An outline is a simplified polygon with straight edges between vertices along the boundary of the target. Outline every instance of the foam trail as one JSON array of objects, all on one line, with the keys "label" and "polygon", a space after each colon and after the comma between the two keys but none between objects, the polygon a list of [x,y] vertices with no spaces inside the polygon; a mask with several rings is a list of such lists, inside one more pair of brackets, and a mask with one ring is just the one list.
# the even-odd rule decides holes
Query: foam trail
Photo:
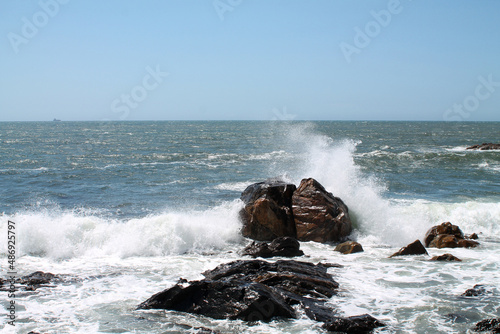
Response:
[{"label": "foam trail", "polygon": [[[218,249],[223,249],[232,243],[237,243],[241,241],[238,212],[242,204],[236,200],[205,211],[181,212],[169,212],[126,221],[111,220],[92,215],[83,215],[72,212],[62,212],[58,210],[42,212],[29,212],[19,213],[11,217],[2,217],[16,222],[16,232],[18,244],[17,251],[18,256],[29,255],[48,257],[55,259],[65,259],[83,256],[105,256],[110,255],[122,257],[139,256],[160,256],[174,254],[182,254],[188,252],[203,252]],[[6,247],[2,244],[0,252],[6,255]],[[1,233],[6,234],[6,224],[1,227]]]}]

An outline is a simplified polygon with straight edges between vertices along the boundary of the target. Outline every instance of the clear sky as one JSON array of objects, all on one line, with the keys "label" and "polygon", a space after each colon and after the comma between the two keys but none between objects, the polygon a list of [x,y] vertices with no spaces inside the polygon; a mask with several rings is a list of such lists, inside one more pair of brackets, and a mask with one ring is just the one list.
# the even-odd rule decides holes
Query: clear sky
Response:
[{"label": "clear sky", "polygon": [[0,121],[77,120],[255,120],[285,119],[306,120],[433,120],[500,121],[500,0],[384,0],[380,1],[328,0],[104,0],[41,0],[35,1],[1,0],[0,8]]}]

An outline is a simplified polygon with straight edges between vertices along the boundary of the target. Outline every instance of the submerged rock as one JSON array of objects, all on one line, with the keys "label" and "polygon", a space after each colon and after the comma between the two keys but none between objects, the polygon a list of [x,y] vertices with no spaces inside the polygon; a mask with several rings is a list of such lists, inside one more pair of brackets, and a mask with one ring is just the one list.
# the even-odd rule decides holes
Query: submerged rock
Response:
[{"label": "submerged rock", "polygon": [[302,180],[297,190],[293,193],[292,202],[292,207],[297,233],[297,240],[304,241],[329,242],[342,240],[350,234],[352,230],[352,226],[347,207],[340,198],[334,196],[329,192],[318,182],[315,179],[309,178]]},{"label": "submerged rock", "polygon": [[297,313],[293,306],[301,308],[308,317],[314,320],[329,323],[339,322],[344,318],[339,318],[327,303],[328,299],[337,293],[339,285],[327,271],[326,267],[309,263],[290,260],[283,260],[272,263],[262,260],[240,260],[220,265],[212,270],[204,272],[205,279],[178,284],[154,295],[139,305],[137,309],[165,309],[199,314],[218,319],[239,319],[247,321],[268,321],[273,318],[297,318]]},{"label": "submerged rock", "polygon": [[477,323],[473,329],[474,331],[483,332],[487,331],[491,333],[500,333],[500,318],[493,318],[491,319],[486,319],[481,321]]},{"label": "submerged rock", "polygon": [[451,254],[447,253],[439,256],[435,256],[431,258],[431,261],[452,261],[461,262],[462,260],[458,258]]},{"label": "submerged rock", "polygon": [[480,244],[478,242],[468,239],[466,239],[463,233],[459,227],[448,222],[445,222],[441,224],[433,227],[427,231],[425,238],[425,243],[426,247],[441,248],[455,248],[459,247],[466,248],[472,248],[477,246]]},{"label": "submerged rock", "polygon": [[489,294],[493,294],[493,290],[492,288],[485,285],[477,284],[473,287],[474,288],[468,289],[462,294],[462,296],[473,297],[481,296]]},{"label": "submerged rock", "polygon": [[259,257],[268,258],[277,256],[286,257],[290,257],[301,256],[305,254],[300,249],[300,243],[296,239],[289,237],[281,237],[275,239],[270,243],[262,242],[258,243],[254,241],[243,250],[243,255],[249,255],[253,257]]},{"label": "submerged rock", "polygon": [[497,144],[493,143],[481,143],[483,144],[472,145],[472,146],[465,148],[468,150],[500,150],[500,143]]},{"label": "submerged rock", "polygon": [[402,248],[397,252],[391,255],[390,258],[398,256],[411,255],[428,255],[428,254],[425,248],[420,241],[421,240],[417,240],[407,246]]},{"label": "submerged rock", "polygon": [[340,244],[335,247],[334,251],[337,251],[344,254],[350,254],[354,253],[363,252],[364,251],[362,247],[362,245],[357,242],[353,241],[347,241],[345,242]]}]

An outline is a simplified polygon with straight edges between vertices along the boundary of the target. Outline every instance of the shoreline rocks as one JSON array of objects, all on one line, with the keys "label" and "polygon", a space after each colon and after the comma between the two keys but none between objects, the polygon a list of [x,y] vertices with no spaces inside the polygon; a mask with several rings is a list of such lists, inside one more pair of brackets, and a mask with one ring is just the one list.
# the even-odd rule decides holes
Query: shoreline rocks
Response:
[{"label": "shoreline rocks", "polygon": [[346,238],[352,231],[352,226],[347,207],[340,198],[334,196],[329,192],[315,179],[309,178],[301,181],[299,187],[282,181],[273,180],[252,184],[245,189],[240,197],[246,206],[240,211],[240,217],[243,223],[242,235],[249,238],[260,241],[270,241],[278,237],[293,237],[300,241],[333,242],[340,241]]},{"label": "shoreline rocks", "polygon": [[466,248],[471,248],[476,247],[480,244],[478,242],[466,238],[465,236],[458,226],[454,225],[449,222],[445,222],[441,224],[433,227],[427,231],[425,238],[425,246],[433,248],[455,248],[459,247]]},{"label": "shoreline rocks", "polygon": [[204,315],[216,319],[238,319],[251,322],[256,321],[268,321],[274,318],[297,318],[298,315],[294,307],[300,307],[310,319],[325,323],[324,327],[330,330],[341,330],[351,333],[370,330],[385,325],[369,315],[345,318],[338,317],[335,311],[327,303],[328,299],[337,294],[339,285],[322,265],[296,261],[292,260],[269,262],[262,260],[238,260],[221,265],[202,274],[206,277],[200,281],[181,282],[152,296],[137,307],[137,309],[164,309]]}]

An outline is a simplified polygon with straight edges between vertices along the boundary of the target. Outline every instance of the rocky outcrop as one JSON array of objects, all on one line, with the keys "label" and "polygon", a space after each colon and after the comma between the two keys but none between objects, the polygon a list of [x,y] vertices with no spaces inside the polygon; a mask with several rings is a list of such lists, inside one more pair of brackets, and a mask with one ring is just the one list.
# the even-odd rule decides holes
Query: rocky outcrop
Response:
[{"label": "rocky outcrop", "polygon": [[295,185],[279,181],[272,180],[268,181],[252,184],[242,193],[241,198],[245,205],[240,214],[243,224],[242,232],[243,236],[256,240],[265,241],[270,241],[278,237],[287,236],[296,238],[296,230],[291,207],[293,192],[297,189]]},{"label": "rocky outcrop", "polygon": [[420,241],[421,240],[417,240],[407,246],[402,248],[397,252],[390,256],[390,258],[398,256],[411,255],[428,255],[428,254],[425,248]]},{"label": "rocky outcrop", "polygon": [[334,251],[337,251],[343,254],[350,254],[354,253],[363,252],[364,251],[362,247],[362,245],[357,242],[353,241],[347,241],[345,242],[340,244],[335,247]]},{"label": "rocky outcrop", "polygon": [[477,323],[473,329],[475,331],[479,332],[500,333],[500,318],[494,318],[490,319],[486,319]]},{"label": "rocky outcrop", "polygon": [[334,241],[340,241],[350,234],[352,230],[352,225],[349,216],[347,207],[340,198],[334,197],[331,193],[327,192],[323,186],[313,178],[307,178],[302,180],[299,186],[293,194],[292,199],[292,207],[297,233],[297,239],[303,241],[329,242]]},{"label": "rocky outcrop", "polygon": [[425,237],[425,243],[426,247],[437,248],[455,248],[459,247],[468,248],[472,248],[477,246],[480,244],[478,242],[468,239],[466,239],[463,233],[459,227],[448,222],[441,223],[442,224],[435,226],[428,230]]},{"label": "rocky outcrop", "polygon": [[301,256],[305,254],[300,249],[300,243],[296,239],[289,237],[281,237],[274,239],[271,243],[263,242],[253,242],[249,245],[243,250],[242,255],[249,255],[253,257],[258,257],[267,258],[279,256],[284,257],[292,257]]},{"label": "rocky outcrop", "polygon": [[430,259],[432,261],[444,261],[453,262],[451,261],[461,262],[462,260],[458,258],[451,254],[447,253],[439,256],[435,256]]},{"label": "rocky outcrop", "polygon": [[483,143],[481,144],[473,145],[469,147],[465,148],[468,150],[500,150],[500,143],[497,144],[493,143]]},{"label": "rocky outcrop", "polygon": [[243,223],[242,232],[243,236],[260,241],[270,241],[278,237],[286,236],[295,238],[300,241],[334,242],[343,240],[352,230],[352,225],[349,216],[347,207],[341,200],[325,190],[323,186],[314,179],[310,178],[302,180],[298,188],[292,184],[280,181],[272,180],[253,184],[246,188],[240,197],[245,205],[239,214]]},{"label": "rocky outcrop", "polygon": [[[238,260],[217,267],[204,273],[205,279],[196,281],[178,283],[172,287],[154,295],[139,305],[137,309],[165,309],[199,314],[218,319],[240,319],[246,321],[268,321],[273,318],[298,318],[295,307],[299,307],[311,319],[329,324],[342,323],[353,324],[344,326],[352,332],[355,327],[354,323],[359,323],[359,327],[374,321],[368,321],[337,317],[334,311],[326,303],[330,297],[336,294],[339,287],[325,266],[291,260],[285,261],[277,261],[273,263],[262,260]],[[369,316],[361,316],[361,320]],[[377,322],[372,324],[381,324]]]}]

